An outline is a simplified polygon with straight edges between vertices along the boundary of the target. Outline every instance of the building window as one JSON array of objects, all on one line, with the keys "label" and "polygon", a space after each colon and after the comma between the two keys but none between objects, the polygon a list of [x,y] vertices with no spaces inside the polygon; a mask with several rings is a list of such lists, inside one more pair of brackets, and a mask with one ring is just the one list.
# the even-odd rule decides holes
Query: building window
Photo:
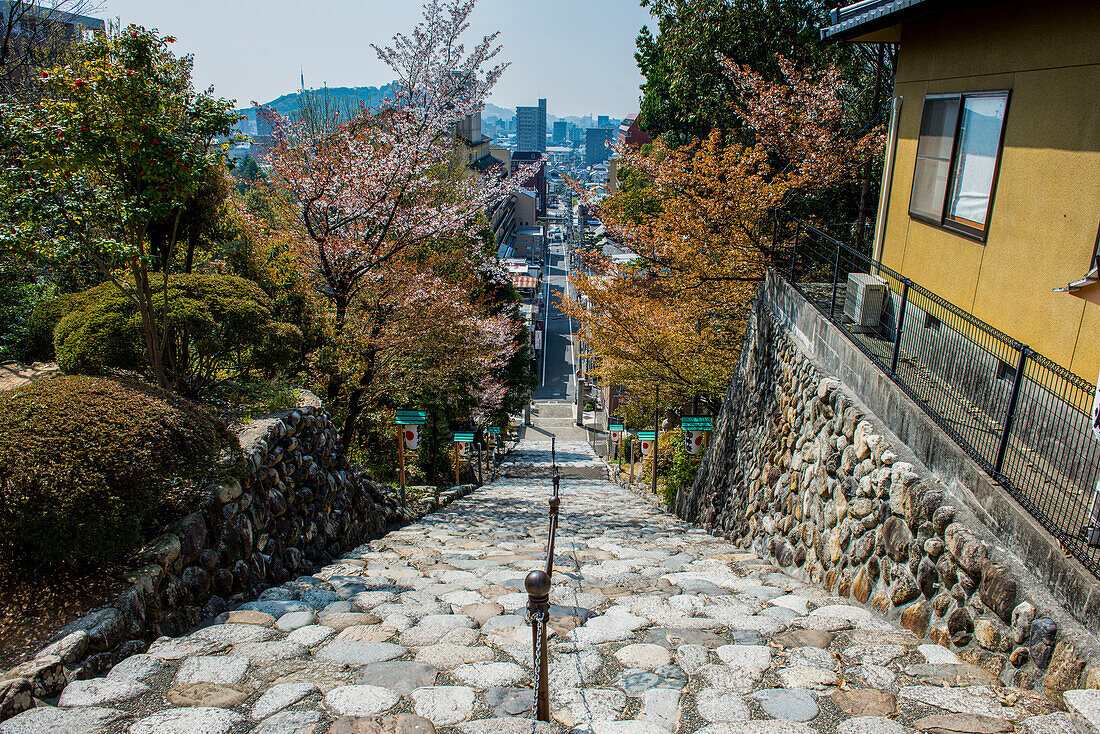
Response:
[{"label": "building window", "polygon": [[912,217],[984,240],[988,223],[1001,148],[1008,97],[1007,91],[927,96],[924,103],[909,212]]}]

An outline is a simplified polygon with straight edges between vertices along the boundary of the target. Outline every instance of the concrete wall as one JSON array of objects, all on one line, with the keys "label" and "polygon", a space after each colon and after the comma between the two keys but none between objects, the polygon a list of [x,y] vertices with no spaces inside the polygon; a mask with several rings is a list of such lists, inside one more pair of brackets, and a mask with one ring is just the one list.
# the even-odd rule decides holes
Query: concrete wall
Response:
[{"label": "concrete wall", "polygon": [[[1057,0],[1043,4],[1041,12],[1031,0],[986,1],[943,5],[947,9],[902,25],[895,93],[903,97],[896,161],[887,222],[883,262],[1076,373],[1091,379],[1100,371],[1100,306],[1069,294],[1051,291],[1081,277],[1089,270],[1100,217],[1100,109],[1095,100],[1100,85],[1100,4]],[[1000,167],[985,244],[909,217],[908,211],[924,95],[928,94],[1010,89]]]}]

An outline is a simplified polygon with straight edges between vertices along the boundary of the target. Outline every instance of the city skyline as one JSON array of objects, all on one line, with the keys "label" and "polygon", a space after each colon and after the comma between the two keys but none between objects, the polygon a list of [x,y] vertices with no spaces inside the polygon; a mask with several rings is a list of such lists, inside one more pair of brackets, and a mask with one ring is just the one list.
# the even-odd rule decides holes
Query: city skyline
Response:
[{"label": "city skyline", "polygon": [[[399,4],[368,0],[353,5],[339,0],[319,0],[312,4],[311,18],[325,20],[324,33],[304,32],[299,6],[283,0],[216,3],[211,0],[196,0],[186,4],[132,0],[104,0],[98,16],[150,27],[177,38],[174,52],[195,54],[194,80],[197,89],[213,85],[218,95],[234,99],[242,109],[253,101],[265,102],[299,89],[300,74],[304,74],[306,88],[380,86],[391,81],[387,69],[377,58],[369,43],[387,44],[396,32],[409,32],[420,18],[421,3],[410,0]],[[565,117],[604,114],[620,118],[637,112],[641,76],[634,62],[635,39],[641,27],[652,19],[636,0],[606,0],[597,6],[578,0],[560,0],[552,11],[511,0],[480,0],[471,18],[468,44],[499,29],[500,60],[511,63],[488,102],[507,109],[534,104],[538,98],[547,98],[550,116]],[[289,49],[269,54],[273,47]]]}]

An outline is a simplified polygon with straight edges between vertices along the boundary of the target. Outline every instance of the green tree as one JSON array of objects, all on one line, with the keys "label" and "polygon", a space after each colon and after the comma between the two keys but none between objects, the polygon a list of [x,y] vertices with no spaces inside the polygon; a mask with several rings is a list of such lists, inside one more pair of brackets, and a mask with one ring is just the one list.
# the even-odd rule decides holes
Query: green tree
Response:
[{"label": "green tree", "polygon": [[91,261],[132,303],[140,315],[144,346],[153,377],[162,388],[170,386],[165,363],[171,323],[168,300],[155,301],[152,279],[160,280],[162,293],[176,259],[176,246],[189,202],[210,185],[210,170],[224,165],[223,152],[210,141],[230,134],[236,119],[231,101],[215,97],[212,89],[197,93],[191,84],[192,58],[174,56],[168,47],[175,40],[133,25],[121,33],[99,37],[76,48],[71,64],[43,73],[42,83],[50,92],[39,105],[0,105],[0,201],[7,205],[0,226],[0,250],[7,249],[38,260],[64,261],[75,256]]},{"label": "green tree", "polygon": [[820,41],[818,30],[826,5],[820,0],[640,0],[657,20],[657,35],[644,26],[637,40],[636,59],[644,78],[641,114],[643,127],[654,135],[660,135],[673,145],[685,144],[693,138],[705,139],[713,129],[731,130],[739,126],[734,110],[738,98],[737,91],[716,56],[721,54],[740,65],[747,65],[770,80],[781,76],[774,55],[781,54],[801,68],[818,68],[836,59],[837,46]]},{"label": "green tree", "polygon": [[[707,138],[715,129],[743,144],[753,145],[753,133],[738,120],[744,104],[743,93],[724,69],[722,58],[751,70],[770,83],[782,81],[781,57],[801,71],[824,72],[838,68],[843,83],[840,96],[850,136],[857,137],[882,124],[887,117],[896,59],[895,44],[840,44],[819,38],[829,5],[823,0],[640,0],[657,20],[657,35],[644,28],[638,38],[637,62],[645,78],[641,112],[643,127],[674,147]],[[875,192],[881,176],[881,158],[870,155],[862,161],[860,177],[809,191],[789,206],[802,217],[813,219],[843,238],[853,238],[858,245],[865,245],[875,209]]]}]

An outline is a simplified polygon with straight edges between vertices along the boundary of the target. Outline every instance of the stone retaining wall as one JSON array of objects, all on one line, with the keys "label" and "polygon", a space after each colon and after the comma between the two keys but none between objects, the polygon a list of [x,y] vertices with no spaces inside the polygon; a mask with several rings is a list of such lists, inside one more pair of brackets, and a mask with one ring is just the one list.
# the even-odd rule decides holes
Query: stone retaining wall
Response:
[{"label": "stone retaining wall", "polygon": [[[265,589],[328,564],[344,550],[385,534],[387,528],[410,517],[392,488],[369,480],[337,454],[338,431],[314,395],[304,393],[301,406],[250,423],[238,433],[245,462],[241,479],[223,480],[209,486],[209,500],[204,509],[183,519],[137,554],[135,564],[127,578],[131,586],[107,605],[70,624],[33,659],[0,675],[0,721],[33,705],[33,699],[57,695],[69,680],[98,676],[126,657],[145,650],[148,641],[162,635],[177,635],[252,598]],[[423,504],[422,511],[431,511],[469,490],[456,488]]]},{"label": "stone retaining wall", "polygon": [[1060,704],[1064,690],[1100,686],[1100,647],[1095,636],[1073,619],[969,511],[954,487],[945,487],[840,383],[810,359],[760,299],[708,449],[694,485],[680,491],[675,509],[682,518],[700,523],[711,532],[775,560],[789,572],[821,584],[839,596],[870,607],[932,641],[956,650],[966,663],[956,675],[977,682],[1002,682],[1043,691]]}]

